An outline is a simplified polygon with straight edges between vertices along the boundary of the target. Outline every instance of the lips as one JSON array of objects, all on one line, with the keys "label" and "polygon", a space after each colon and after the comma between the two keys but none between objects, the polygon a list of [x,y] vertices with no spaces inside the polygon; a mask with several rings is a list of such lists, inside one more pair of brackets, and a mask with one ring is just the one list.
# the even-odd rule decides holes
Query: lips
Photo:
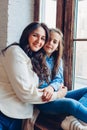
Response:
[{"label": "lips", "polygon": [[37,48],[40,47],[40,44],[36,43],[32,45]]},{"label": "lips", "polygon": [[35,45],[33,46],[37,48],[41,46]]},{"label": "lips", "polygon": [[46,48],[51,49],[53,48],[49,46],[45,46],[47,47]]}]

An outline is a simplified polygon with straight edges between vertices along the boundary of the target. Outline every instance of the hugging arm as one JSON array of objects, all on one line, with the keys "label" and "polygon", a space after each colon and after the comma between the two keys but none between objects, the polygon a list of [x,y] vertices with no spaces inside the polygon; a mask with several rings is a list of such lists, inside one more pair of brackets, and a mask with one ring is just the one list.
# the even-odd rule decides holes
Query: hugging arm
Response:
[{"label": "hugging arm", "polygon": [[[37,74],[33,72],[32,67],[31,60],[29,58],[21,48],[16,46],[11,46],[13,47],[8,48],[4,54],[3,56],[2,54],[2,59],[4,67],[8,76],[9,81],[11,84],[11,86],[15,93],[18,98],[23,102],[29,102],[31,104],[36,104],[45,103],[42,100],[43,91],[39,92],[39,89],[37,88],[39,84],[39,80]],[[51,100],[53,100],[57,98],[57,95],[56,91],[53,95]]]},{"label": "hugging arm", "polygon": [[58,91],[58,98],[62,98],[66,95],[67,91],[67,87],[65,86],[63,86],[64,79],[63,76],[63,68],[62,59],[61,61],[58,72],[54,78],[53,81],[52,79],[48,86],[44,89],[44,92],[42,97],[43,101],[48,100],[48,102],[51,98],[54,92]]}]

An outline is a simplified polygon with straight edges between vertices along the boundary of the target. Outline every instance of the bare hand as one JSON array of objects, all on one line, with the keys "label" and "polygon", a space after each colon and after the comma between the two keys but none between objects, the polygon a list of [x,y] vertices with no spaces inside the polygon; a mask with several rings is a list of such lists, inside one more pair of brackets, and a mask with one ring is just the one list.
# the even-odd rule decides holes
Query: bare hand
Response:
[{"label": "bare hand", "polygon": [[67,94],[67,87],[65,86],[61,86],[59,90],[58,91],[58,98],[62,98],[66,96],[65,95]]},{"label": "bare hand", "polygon": [[43,89],[43,91],[42,100],[45,101],[49,101],[51,99],[54,92],[54,88],[53,90],[52,86],[49,86]]}]

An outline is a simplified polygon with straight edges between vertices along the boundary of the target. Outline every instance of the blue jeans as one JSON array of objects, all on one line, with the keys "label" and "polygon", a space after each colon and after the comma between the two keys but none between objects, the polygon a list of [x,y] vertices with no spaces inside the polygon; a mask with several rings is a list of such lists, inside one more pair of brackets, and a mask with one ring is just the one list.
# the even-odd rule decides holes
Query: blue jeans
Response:
[{"label": "blue jeans", "polygon": [[41,111],[41,112],[49,114],[56,115],[58,114],[59,116],[59,114],[72,115],[81,120],[87,123],[87,99],[86,100],[85,102],[84,98],[87,98],[87,93],[87,87],[81,89],[68,91],[66,97],[64,98],[58,99],[54,101],[47,103],[43,104],[39,104],[35,106]]},{"label": "blue jeans", "polygon": [[22,120],[20,119],[16,119],[10,118],[6,116],[2,113],[0,111],[0,130],[21,130],[22,126],[21,128],[22,124]]},{"label": "blue jeans", "polygon": [[78,101],[86,107],[87,107],[87,87],[81,89],[68,91],[67,95],[66,96],[67,98],[71,98],[77,100]]}]

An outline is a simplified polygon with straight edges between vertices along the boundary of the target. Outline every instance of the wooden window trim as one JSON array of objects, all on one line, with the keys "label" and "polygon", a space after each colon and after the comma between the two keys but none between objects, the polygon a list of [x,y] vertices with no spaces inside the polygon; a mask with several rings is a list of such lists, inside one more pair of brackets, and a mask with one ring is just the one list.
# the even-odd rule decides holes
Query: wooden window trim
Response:
[{"label": "wooden window trim", "polygon": [[39,14],[40,10],[40,0],[34,0],[34,21],[39,21],[39,20],[40,12]]},{"label": "wooden window trim", "polygon": [[64,25],[64,19],[63,21],[64,17],[64,13],[65,15],[64,10],[65,12],[64,7],[64,0],[57,0],[57,5],[56,12],[57,10],[56,17],[56,27],[63,31]]},{"label": "wooden window trim", "polygon": [[72,80],[73,76],[72,78],[73,70],[73,42],[74,26],[74,20],[75,2],[72,0],[58,0],[57,3],[57,19],[56,23],[57,27],[61,29],[63,31],[64,35],[64,84],[67,86],[69,90],[72,89]]},{"label": "wooden window trim", "polygon": [[87,41],[87,39],[83,38],[79,39],[81,38],[77,39],[73,39],[73,41]]}]

